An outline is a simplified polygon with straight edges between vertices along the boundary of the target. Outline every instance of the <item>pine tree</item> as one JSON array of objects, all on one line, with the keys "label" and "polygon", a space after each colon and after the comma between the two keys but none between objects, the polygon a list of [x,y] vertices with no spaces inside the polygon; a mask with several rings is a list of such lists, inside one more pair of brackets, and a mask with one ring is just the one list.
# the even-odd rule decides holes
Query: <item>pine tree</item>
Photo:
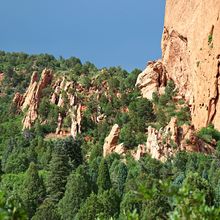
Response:
[{"label": "pine tree", "polygon": [[61,216],[61,218],[66,220],[70,220],[74,219],[80,207],[86,199],[90,194],[91,190],[91,186],[89,177],[85,166],[79,166],[76,171],[72,173],[68,179],[68,180],[64,197],[60,200],[59,205],[59,212]]},{"label": "pine tree", "polygon": [[65,155],[61,149],[59,153],[59,151],[55,151],[52,156],[52,158],[49,165],[49,169],[50,173],[48,177],[47,187],[47,191],[50,197],[51,198],[55,201],[58,202],[62,197],[65,191],[65,187],[67,180],[68,174],[69,176],[70,169],[68,161],[68,156]]},{"label": "pine tree", "polygon": [[126,165],[124,163],[120,163],[119,167],[118,176],[118,187],[119,195],[121,196],[123,195],[124,187],[126,180],[128,172],[127,169]]},{"label": "pine tree", "polygon": [[120,199],[118,195],[114,189],[109,189],[111,190],[105,191],[97,196],[100,202],[101,203],[103,208],[102,213],[100,216],[101,217],[104,219],[110,219],[111,217],[115,217],[117,218],[119,214],[120,208]]},{"label": "pine tree", "polygon": [[99,192],[106,191],[104,190],[109,190],[111,187],[112,186],[111,183],[109,171],[108,165],[106,160],[104,159],[102,159],[101,164],[100,162],[98,174],[97,183],[99,190]]},{"label": "pine tree", "polygon": [[99,200],[97,195],[93,193],[86,199],[86,201],[85,202],[80,209],[76,217],[77,220],[93,220],[97,218],[99,214],[103,211],[103,207],[101,202]]},{"label": "pine tree", "polygon": [[79,166],[83,162],[83,158],[81,148],[81,140],[77,138],[75,141],[72,137],[69,137],[63,140],[57,140],[55,143],[55,151],[61,152],[60,151],[68,157],[69,165],[70,165],[72,169],[74,169]]},{"label": "pine tree", "polygon": [[38,206],[42,203],[45,196],[45,189],[42,178],[39,176],[37,168],[35,164],[33,163],[31,163],[26,173],[26,177],[22,188],[21,196],[24,204],[27,210],[29,218],[30,216],[31,218],[34,214]]},{"label": "pine tree", "polygon": [[60,217],[57,211],[57,207],[55,203],[49,198],[47,199],[44,200],[44,201],[37,210],[35,214],[32,218],[31,220],[60,220]]}]

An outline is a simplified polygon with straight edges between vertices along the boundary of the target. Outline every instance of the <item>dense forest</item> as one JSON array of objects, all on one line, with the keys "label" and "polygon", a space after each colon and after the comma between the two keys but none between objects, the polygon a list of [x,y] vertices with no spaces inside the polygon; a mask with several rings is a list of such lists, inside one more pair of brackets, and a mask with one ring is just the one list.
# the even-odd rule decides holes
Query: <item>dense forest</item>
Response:
[{"label": "dense forest", "polygon": [[[129,152],[135,149],[147,139],[147,127],[151,126],[160,129],[167,125],[172,117],[176,117],[179,125],[190,124],[190,116],[188,108],[183,99],[176,102],[173,98],[177,92],[174,83],[170,80],[167,84],[163,96],[155,93],[152,101],[142,97],[140,91],[135,85],[140,70],[136,69],[130,73],[119,67],[104,68],[99,69],[89,62],[83,63],[77,58],[72,57],[68,59],[54,57],[46,54],[36,55],[30,55],[22,53],[8,53],[0,51],[0,72],[3,76],[0,85],[0,155],[1,161],[0,178],[0,219],[5,220],[9,219],[56,220],[72,220],[117,219],[121,220],[186,219],[219,219],[220,213],[220,133],[211,125],[198,131],[197,136],[207,143],[216,141],[216,148],[213,154],[178,152],[164,162],[154,159],[148,154],[136,161]],[[68,128],[71,120],[65,110],[69,108],[67,102],[62,109],[49,102],[53,91],[52,87],[48,87],[43,91],[38,110],[38,118],[31,129],[22,130],[22,121],[25,111],[19,111],[12,101],[16,92],[24,93],[28,86],[33,72],[41,73],[44,68],[49,68],[53,70],[55,78],[63,77],[72,82],[80,84],[83,88],[82,92],[73,91],[86,107],[82,117],[82,132],[75,138],[70,136],[62,138],[52,137],[48,134],[54,134],[57,126],[57,118],[59,114],[65,114],[63,126]],[[111,129],[114,124],[118,124],[121,128],[119,142],[123,144],[128,151],[126,155],[113,154],[103,157],[103,144]],[[101,91],[104,81],[107,86],[108,96],[103,92],[98,99],[95,94],[89,94],[89,88],[96,86]],[[91,119],[98,112],[106,117],[98,123]],[[173,144],[172,148],[179,148]]]}]

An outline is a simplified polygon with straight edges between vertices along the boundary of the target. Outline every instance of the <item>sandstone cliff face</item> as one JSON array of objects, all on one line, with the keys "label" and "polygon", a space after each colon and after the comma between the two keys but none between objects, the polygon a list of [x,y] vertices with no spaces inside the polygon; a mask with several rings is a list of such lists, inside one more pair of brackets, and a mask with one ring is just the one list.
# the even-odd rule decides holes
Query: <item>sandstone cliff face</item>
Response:
[{"label": "sandstone cliff face", "polygon": [[[220,20],[219,16],[220,12],[220,0],[195,0],[191,1],[187,0],[166,0],[166,10],[163,35],[162,40],[162,60],[157,62],[162,63],[163,67],[165,70],[167,79],[172,79],[175,83],[181,96],[183,96],[190,106],[191,107],[192,123],[196,129],[207,126],[209,123],[213,123],[217,129],[220,129],[220,113],[219,90],[220,85],[219,81],[220,73]],[[158,82],[158,73],[153,70],[152,64],[151,63],[139,77],[145,77],[137,82],[137,84],[141,89],[144,97],[151,98],[152,92],[159,91],[160,85]]]},{"label": "sandstone cliff face", "polygon": [[220,129],[220,111],[218,110],[220,106],[219,99],[219,77],[220,73],[219,69],[220,63],[220,43],[220,21],[219,17],[220,11],[220,1],[216,0],[206,0],[202,1],[198,0],[191,1],[185,0],[181,1],[175,0],[167,0],[166,6],[165,25],[162,41],[162,51],[163,57],[162,59],[167,71],[168,77],[172,78],[178,87],[180,92],[184,96],[191,106],[192,122],[195,126],[195,128],[200,128],[205,126],[209,123],[213,123],[217,129]]},{"label": "sandstone cliff face", "polygon": [[14,98],[13,101],[17,106],[17,108],[22,110],[23,111],[27,111],[23,120],[23,129],[27,129],[31,128],[32,124],[34,123],[38,116],[37,114],[37,110],[39,105],[42,93],[42,90],[48,86],[51,83],[53,75],[52,71],[48,69],[46,69],[42,72],[40,80],[38,82],[38,76],[37,72],[33,72],[29,86],[25,94],[23,95],[16,93]]}]

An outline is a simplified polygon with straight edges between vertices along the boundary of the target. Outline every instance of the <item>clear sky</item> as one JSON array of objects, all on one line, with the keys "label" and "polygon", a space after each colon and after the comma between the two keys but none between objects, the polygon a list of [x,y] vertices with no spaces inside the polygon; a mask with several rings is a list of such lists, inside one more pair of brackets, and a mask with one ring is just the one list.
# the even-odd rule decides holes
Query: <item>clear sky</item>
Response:
[{"label": "clear sky", "polygon": [[147,61],[160,58],[161,54],[160,44],[163,27],[165,0],[86,0],[1,0],[0,13],[0,49],[7,51],[25,52],[33,54],[40,53],[47,53],[52,54],[57,57],[62,56],[66,58],[72,56],[78,57],[83,61],[90,61],[99,67],[120,66],[128,70],[131,70],[137,67],[143,69]]}]

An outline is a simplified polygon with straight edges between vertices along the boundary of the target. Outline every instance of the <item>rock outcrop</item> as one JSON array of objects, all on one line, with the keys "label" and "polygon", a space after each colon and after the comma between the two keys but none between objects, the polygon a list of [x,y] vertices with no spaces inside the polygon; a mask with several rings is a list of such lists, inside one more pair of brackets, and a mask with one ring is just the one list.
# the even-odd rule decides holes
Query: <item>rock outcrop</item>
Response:
[{"label": "rock outcrop", "polygon": [[0,72],[0,85],[1,83],[4,79],[4,73],[2,72]]},{"label": "rock outcrop", "polygon": [[103,156],[105,157],[110,154],[113,153],[124,154],[125,152],[125,150],[123,144],[118,144],[119,137],[120,133],[120,128],[116,123],[112,128],[109,135],[106,137],[105,142],[103,148]]},{"label": "rock outcrop", "polygon": [[81,104],[79,104],[72,106],[72,108],[70,109],[71,123],[71,135],[74,137],[72,138],[76,138],[77,134],[81,133],[81,123],[82,117],[81,108]]},{"label": "rock outcrop", "polygon": [[[220,84],[219,80],[220,74],[220,15],[220,1],[216,0],[206,0],[202,1],[198,0],[191,1],[185,0],[167,0],[163,35],[162,40],[162,60],[156,62],[162,63],[163,70],[165,70],[167,79],[172,79],[177,87],[180,95],[187,101],[191,109],[192,122],[196,130],[206,126],[210,123],[213,123],[217,129],[220,129],[220,113],[219,90]],[[158,82],[158,72],[153,70],[155,63],[149,65],[145,71],[141,73],[136,84],[140,87],[144,97],[150,98],[153,91],[158,91],[160,86]]]},{"label": "rock outcrop", "polygon": [[183,125],[179,127],[177,123],[177,118],[173,117],[168,125],[164,128],[158,130],[150,126],[148,128],[147,134],[147,139],[146,143],[139,145],[136,150],[130,150],[126,149],[123,143],[118,143],[120,132],[120,128],[116,123],[112,128],[110,134],[106,137],[105,142],[103,148],[103,156],[105,157],[113,153],[117,153],[121,155],[125,155],[125,153],[130,153],[136,161],[143,157],[147,155],[147,154],[160,161],[165,162],[169,158],[175,155],[178,151],[198,152],[202,152],[208,154],[213,153],[216,146],[216,142],[211,145],[206,143],[197,137],[196,132],[193,126],[187,125]]},{"label": "rock outcrop", "polygon": [[159,92],[160,94],[166,84],[166,74],[165,69],[162,62],[159,60],[160,61],[152,62],[148,62],[148,65],[146,69],[140,74],[139,75],[137,79],[136,86],[138,86],[139,87],[144,98],[152,99],[152,94],[155,92]]},{"label": "rock outcrop", "polygon": [[23,95],[22,95],[18,92],[16,93],[15,94],[15,95],[13,99],[13,103],[16,107],[20,108],[22,106],[23,102]]},{"label": "rock outcrop", "polygon": [[25,116],[23,120],[23,129],[30,129],[33,123],[34,123],[38,116],[37,112],[41,97],[42,93],[43,88],[44,89],[51,83],[53,75],[52,70],[48,69],[44,69],[41,75],[41,77],[39,81],[38,80],[38,75],[35,71],[32,75],[30,83],[28,88],[24,95],[22,95],[18,93],[16,93],[14,98],[13,101],[16,105],[18,109],[22,109],[21,110],[26,112]]},{"label": "rock outcrop", "polygon": [[188,125],[184,125],[179,128],[177,124],[177,120],[174,116],[166,127],[158,131],[150,126],[148,128],[148,136],[147,141],[145,145],[141,146],[142,154],[146,153],[150,155],[154,158],[160,160],[164,162],[170,157],[174,155],[179,151],[197,152],[201,152],[209,154],[214,152],[215,146],[212,146],[206,143],[197,137],[196,132],[193,126]]},{"label": "rock outcrop", "polygon": [[[51,103],[56,104],[58,107],[63,108],[68,107],[68,109],[66,109],[66,114],[65,116],[69,115],[70,116],[71,124],[70,133],[74,139],[75,137],[76,139],[77,134],[81,133],[81,127],[82,113],[81,109],[82,107],[80,102],[77,97],[77,95],[73,92],[74,88],[73,82],[67,81],[64,76],[62,79],[58,79],[55,83],[53,87],[54,91],[51,98]],[[62,133],[63,116],[59,113],[58,120],[58,126],[56,130],[56,134],[58,134]]]}]

